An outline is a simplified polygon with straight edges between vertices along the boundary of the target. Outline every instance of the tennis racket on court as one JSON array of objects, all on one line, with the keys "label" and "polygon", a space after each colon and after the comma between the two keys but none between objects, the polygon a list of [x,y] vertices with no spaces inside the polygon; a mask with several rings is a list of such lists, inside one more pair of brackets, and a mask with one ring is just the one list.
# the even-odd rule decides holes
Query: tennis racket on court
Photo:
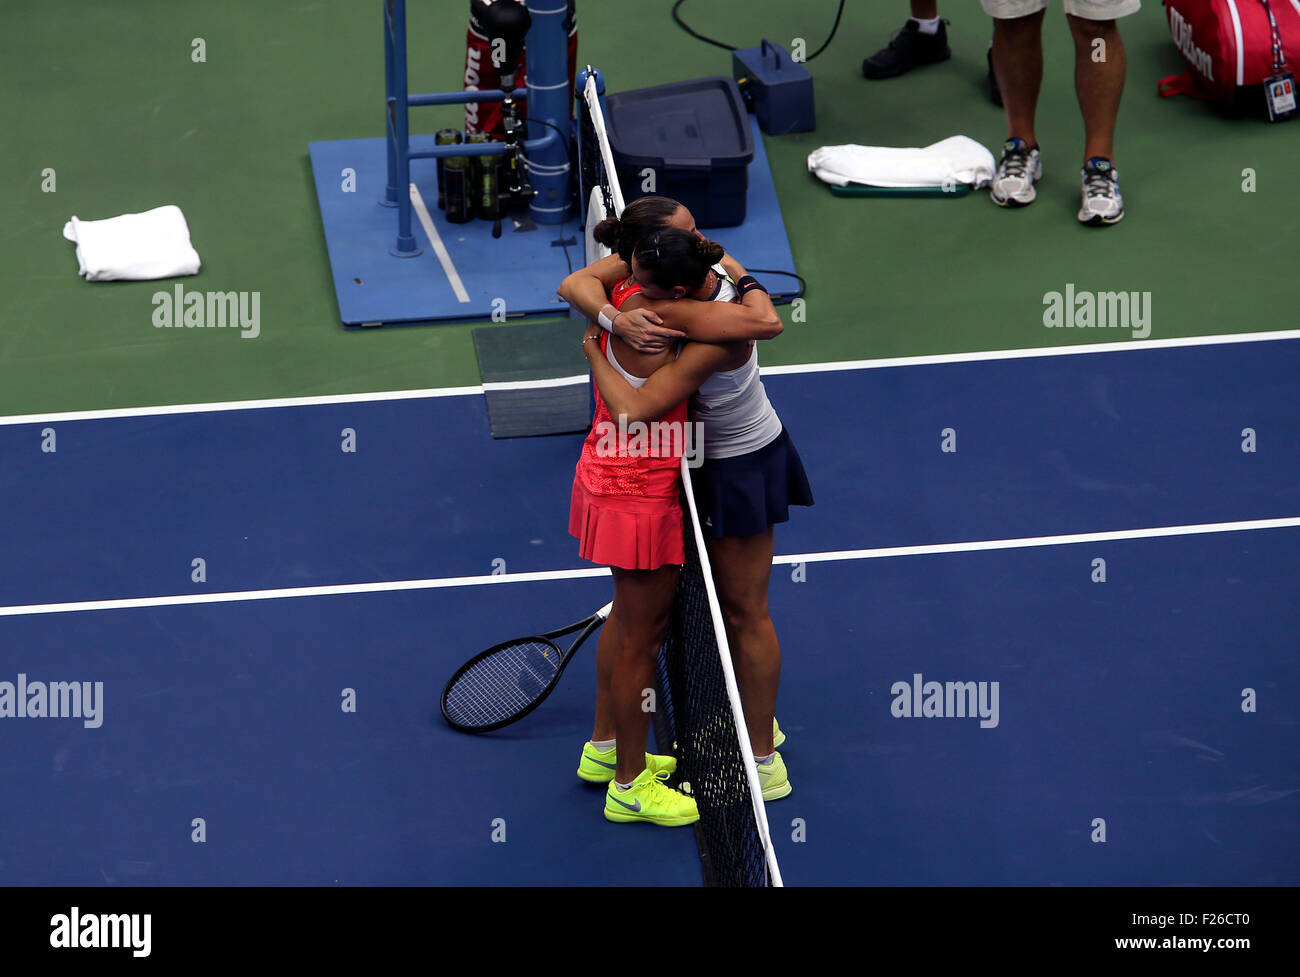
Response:
[{"label": "tennis racket on court", "polygon": [[[441,711],[448,724],[461,732],[480,733],[501,728],[522,718],[535,709],[556,687],[565,669],[579,647],[607,618],[612,608],[612,601],[590,616],[565,627],[542,634],[513,639],[494,646],[476,655],[457,670],[446,685],[441,698]],[[564,653],[553,640],[575,632],[581,632]]]}]

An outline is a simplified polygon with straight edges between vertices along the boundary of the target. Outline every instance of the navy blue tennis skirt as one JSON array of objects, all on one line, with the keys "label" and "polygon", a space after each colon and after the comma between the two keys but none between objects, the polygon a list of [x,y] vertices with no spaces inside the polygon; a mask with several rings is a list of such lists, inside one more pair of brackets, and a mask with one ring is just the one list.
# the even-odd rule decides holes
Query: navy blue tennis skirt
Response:
[{"label": "navy blue tennis skirt", "polygon": [[717,459],[705,459],[701,467],[691,472],[696,504],[706,537],[718,538],[729,536],[752,536],[766,532],[770,526],[788,521],[790,505],[813,506],[814,500],[801,459],[787,431],[783,427],[780,435],[765,447],[741,456]]}]

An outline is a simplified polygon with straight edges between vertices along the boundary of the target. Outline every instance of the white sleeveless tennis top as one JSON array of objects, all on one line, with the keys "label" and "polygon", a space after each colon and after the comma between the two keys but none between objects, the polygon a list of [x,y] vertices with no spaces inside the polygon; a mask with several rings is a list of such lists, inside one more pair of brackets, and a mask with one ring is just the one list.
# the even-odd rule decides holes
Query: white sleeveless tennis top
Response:
[{"label": "white sleeveless tennis top", "polygon": [[[757,354],[757,343],[754,344],[748,361],[737,369],[713,373],[702,385],[691,399],[690,419],[703,422],[704,458],[730,458],[750,453],[768,445],[781,434],[782,422],[768,400],[761,380]],[[714,301],[733,301],[738,293],[719,264],[714,267],[720,287],[713,297]]]}]

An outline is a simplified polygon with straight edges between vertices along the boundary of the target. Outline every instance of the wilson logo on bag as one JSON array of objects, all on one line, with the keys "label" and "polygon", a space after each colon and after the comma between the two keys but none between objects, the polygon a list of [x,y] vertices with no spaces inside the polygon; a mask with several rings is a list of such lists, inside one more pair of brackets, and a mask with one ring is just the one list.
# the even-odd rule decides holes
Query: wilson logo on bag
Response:
[{"label": "wilson logo on bag", "polygon": [[1283,72],[1300,70],[1300,0],[1164,0],[1171,37],[1189,68],[1184,73],[1163,78],[1157,83],[1160,95],[1167,97],[1183,94],[1210,101],[1227,109],[1256,110],[1264,107],[1262,84]]}]

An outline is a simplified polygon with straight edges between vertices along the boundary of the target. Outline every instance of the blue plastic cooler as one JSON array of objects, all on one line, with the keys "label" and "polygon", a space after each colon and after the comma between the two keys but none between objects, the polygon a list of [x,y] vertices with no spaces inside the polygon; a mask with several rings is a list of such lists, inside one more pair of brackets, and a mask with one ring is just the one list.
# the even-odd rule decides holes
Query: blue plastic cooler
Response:
[{"label": "blue plastic cooler", "polygon": [[[606,95],[606,121],[617,172],[627,202],[650,193],[674,198],[690,208],[699,228],[731,227],[745,222],[748,167],[754,156],[753,138],[744,102],[733,78],[711,77]],[[653,171],[653,191],[645,188],[649,183],[649,171]]]}]

